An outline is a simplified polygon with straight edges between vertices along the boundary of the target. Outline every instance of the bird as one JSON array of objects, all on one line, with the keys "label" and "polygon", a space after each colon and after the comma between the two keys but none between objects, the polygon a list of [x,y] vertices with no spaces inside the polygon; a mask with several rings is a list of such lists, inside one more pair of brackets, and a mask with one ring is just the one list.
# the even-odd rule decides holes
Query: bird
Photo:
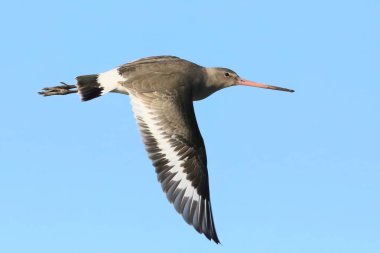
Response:
[{"label": "bird", "polygon": [[82,101],[88,101],[111,92],[129,95],[133,112],[147,152],[152,163],[163,191],[178,213],[182,215],[183,219],[197,231],[216,243],[220,243],[216,230],[211,206],[206,151],[204,142],[196,120],[194,111],[193,102],[204,99],[217,91],[231,86],[242,85],[289,92],[294,92],[294,90],[250,81],[243,79],[235,72],[227,68],[215,67],[207,68],[175,56],[153,56],[143,58],[121,65],[116,68],[98,74],[84,75],[76,77],[77,85],[70,85],[63,82],[59,86],[43,88],[39,94],[44,96],[63,95],[78,93]]}]

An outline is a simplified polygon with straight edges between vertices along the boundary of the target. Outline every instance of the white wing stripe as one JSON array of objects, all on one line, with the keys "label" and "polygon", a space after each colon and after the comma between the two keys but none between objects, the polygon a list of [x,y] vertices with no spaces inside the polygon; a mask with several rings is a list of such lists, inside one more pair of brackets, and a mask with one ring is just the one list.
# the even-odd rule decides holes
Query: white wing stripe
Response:
[{"label": "white wing stripe", "polygon": [[[190,199],[189,202],[195,201],[199,201],[202,199],[197,192],[197,190],[192,186],[192,182],[186,178],[187,174],[183,171],[184,169],[181,165],[183,161],[177,151],[171,145],[167,137],[165,137],[161,130],[163,130],[156,118],[153,110],[151,110],[145,105],[143,103],[138,97],[130,93],[131,102],[132,106],[136,119],[144,122],[148,127],[150,131],[157,143],[158,147],[165,156],[165,158],[169,160],[168,166],[173,167],[168,171],[176,175],[169,181],[174,181],[178,184],[177,188],[185,191],[182,199],[186,199],[186,197]],[[167,188],[168,192],[171,190]],[[182,206],[182,203],[179,205]]]}]

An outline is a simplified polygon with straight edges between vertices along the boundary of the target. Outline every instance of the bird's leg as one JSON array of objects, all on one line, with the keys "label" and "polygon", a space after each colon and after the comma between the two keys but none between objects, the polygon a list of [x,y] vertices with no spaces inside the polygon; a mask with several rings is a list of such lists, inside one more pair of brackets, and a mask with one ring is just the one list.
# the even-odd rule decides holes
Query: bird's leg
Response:
[{"label": "bird's leg", "polygon": [[43,88],[41,92],[37,92],[41,95],[45,96],[60,95],[65,95],[73,93],[77,93],[78,91],[79,90],[73,88],[76,88],[76,85],[69,85],[63,82],[59,82],[63,85],[53,87],[49,87]]}]

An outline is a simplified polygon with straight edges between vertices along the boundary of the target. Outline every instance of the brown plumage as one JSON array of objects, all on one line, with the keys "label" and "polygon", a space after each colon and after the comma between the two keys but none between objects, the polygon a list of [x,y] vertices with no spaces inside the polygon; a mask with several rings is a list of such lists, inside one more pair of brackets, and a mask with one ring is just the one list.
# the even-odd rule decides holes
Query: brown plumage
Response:
[{"label": "brown plumage", "polygon": [[91,100],[108,92],[115,92],[130,95],[133,109],[147,152],[156,170],[158,179],[168,199],[182,216],[187,223],[192,225],[198,232],[203,234],[209,239],[220,243],[215,229],[211,207],[207,168],[207,162],[205,146],[195,118],[193,101],[203,99],[220,89],[239,84],[284,91],[293,92],[293,90],[261,84],[241,79],[234,71],[224,68],[206,68],[180,58],[171,56],[158,56],[140,59],[123,65],[115,69],[99,74],[81,76],[77,77],[77,85],[63,85],[45,89],[39,93],[45,96],[54,95],[64,95],[78,91],[83,101]]}]

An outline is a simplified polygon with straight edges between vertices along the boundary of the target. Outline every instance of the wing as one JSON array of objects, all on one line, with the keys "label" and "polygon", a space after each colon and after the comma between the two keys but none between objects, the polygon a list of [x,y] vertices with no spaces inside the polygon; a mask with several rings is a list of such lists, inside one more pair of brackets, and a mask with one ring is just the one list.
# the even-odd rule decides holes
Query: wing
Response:
[{"label": "wing", "polygon": [[211,209],[205,146],[196,121],[192,101],[179,90],[147,92],[143,93],[130,90],[130,96],[133,110],[140,129],[147,152],[155,167],[158,179],[169,201],[173,204],[175,208],[183,217],[187,223],[192,225],[199,233],[203,233],[208,239],[213,240],[217,243],[219,242],[215,228]]}]

